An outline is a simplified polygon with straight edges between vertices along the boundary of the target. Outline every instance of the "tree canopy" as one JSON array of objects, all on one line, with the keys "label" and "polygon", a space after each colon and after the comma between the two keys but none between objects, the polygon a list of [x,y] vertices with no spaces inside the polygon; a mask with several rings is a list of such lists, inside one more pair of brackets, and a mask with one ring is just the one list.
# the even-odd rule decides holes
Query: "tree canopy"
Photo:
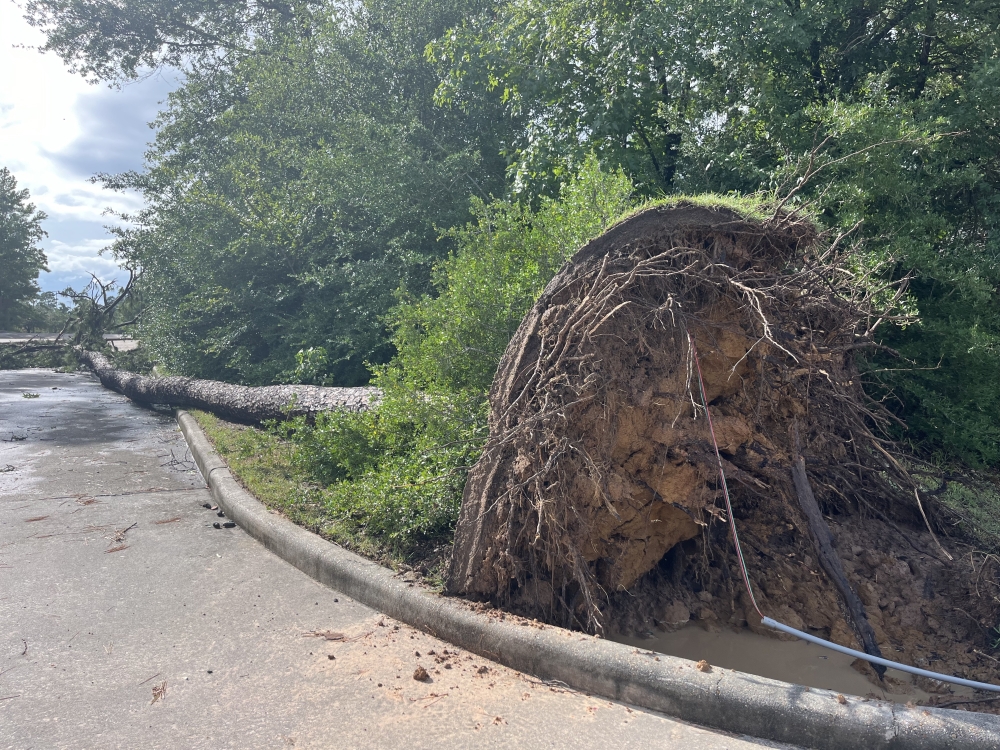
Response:
[{"label": "tree canopy", "polygon": [[223,69],[194,67],[162,113],[144,172],[102,177],[108,187],[138,190],[147,197],[148,208],[135,218],[140,228],[123,232],[114,249],[121,259],[142,271],[148,311],[144,333],[171,368],[196,375],[261,383],[294,376],[296,351],[322,347],[329,363],[328,375],[340,385],[366,381],[365,361],[386,362],[391,352],[382,318],[394,301],[393,293],[402,283],[416,289],[426,285],[433,262],[447,253],[448,242],[439,242],[440,231],[468,219],[469,195],[502,191],[504,167],[496,147],[499,112],[463,112],[434,107],[432,95],[439,79],[423,54],[425,45],[462,16],[463,3],[371,3],[317,27],[309,38],[292,38],[270,48],[272,54],[247,57]]},{"label": "tree canopy", "polygon": [[0,330],[11,330],[33,316],[32,302],[38,298],[39,292],[37,281],[40,272],[47,271],[46,256],[37,243],[47,234],[40,225],[48,217],[29,202],[29,192],[26,188],[18,191],[16,177],[4,166],[0,171],[0,268],[4,269],[0,275]]}]

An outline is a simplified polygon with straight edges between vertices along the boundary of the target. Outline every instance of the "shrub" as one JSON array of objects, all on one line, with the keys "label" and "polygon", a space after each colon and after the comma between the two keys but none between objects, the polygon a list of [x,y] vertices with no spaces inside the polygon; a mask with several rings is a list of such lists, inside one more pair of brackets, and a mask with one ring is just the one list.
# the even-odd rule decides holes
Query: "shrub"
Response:
[{"label": "shrub", "polygon": [[599,234],[630,206],[631,185],[621,172],[603,173],[593,157],[564,186],[558,199],[543,199],[537,211],[515,202],[473,202],[474,221],[446,233],[458,249],[434,269],[434,295],[416,296],[403,289],[388,319],[397,353],[389,365],[373,368],[373,383],[384,392],[376,408],[362,413],[337,412],[321,415],[311,425],[300,419],[274,428],[296,443],[295,460],[320,483],[328,486],[325,496],[331,515],[403,557],[451,540],[467,472],[478,457],[487,434],[487,394],[501,356],[526,312],[567,257],[590,238]]}]

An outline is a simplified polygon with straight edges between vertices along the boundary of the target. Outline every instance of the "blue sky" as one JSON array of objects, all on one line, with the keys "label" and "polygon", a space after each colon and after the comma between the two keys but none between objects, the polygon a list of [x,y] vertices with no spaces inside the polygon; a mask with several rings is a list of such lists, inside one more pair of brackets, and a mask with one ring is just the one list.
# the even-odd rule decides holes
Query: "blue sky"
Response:
[{"label": "blue sky", "polygon": [[38,281],[43,290],[59,291],[67,286],[82,287],[93,272],[105,281],[120,274],[112,258],[98,254],[111,240],[103,226],[115,220],[103,214],[107,208],[134,212],[142,204],[136,196],[111,193],[88,181],[97,172],[116,172],[142,168],[144,149],[155,133],[148,127],[175,82],[162,73],[118,89],[89,84],[80,76],[69,72],[59,58],[33,49],[44,42],[42,35],[23,20],[19,7],[9,0],[0,0],[0,166],[7,166],[17,178],[19,187],[30,190],[32,202],[49,216],[44,225],[50,236],[42,243],[49,260],[50,273],[43,273]]}]

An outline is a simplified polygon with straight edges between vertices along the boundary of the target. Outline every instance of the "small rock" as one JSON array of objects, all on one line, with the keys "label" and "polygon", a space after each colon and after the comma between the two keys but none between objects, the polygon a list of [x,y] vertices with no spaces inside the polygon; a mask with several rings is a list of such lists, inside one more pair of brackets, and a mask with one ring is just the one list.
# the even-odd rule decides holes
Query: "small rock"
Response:
[{"label": "small rock", "polygon": [[226,522],[222,524],[223,528],[233,528],[237,525],[235,523],[230,521],[231,522]]},{"label": "small rock", "polygon": [[703,659],[696,663],[696,668],[700,671],[704,673],[708,673],[712,672],[712,667],[707,661]]},{"label": "small rock", "polygon": [[679,601],[675,601],[667,607],[664,612],[662,618],[663,623],[669,628],[678,628],[689,622],[691,614],[690,611],[684,603]]},{"label": "small rock", "polygon": [[331,654],[328,654],[327,656],[328,660],[335,660],[335,655]]},{"label": "small rock", "polygon": [[214,522],[213,524],[213,528],[217,529],[221,529],[222,527],[220,523],[218,522]]},{"label": "small rock", "polygon": [[697,614],[697,624],[704,630],[708,632],[720,632],[721,626],[718,617],[714,611],[708,607],[701,607]]},{"label": "small rock", "polygon": [[846,704],[847,700],[844,695],[840,694],[839,693],[836,697],[837,702],[840,704]]},{"label": "small rock", "polygon": [[425,682],[429,682],[431,678],[429,674],[425,668],[419,665],[415,670],[413,674],[413,679],[417,681]]},{"label": "small rock", "polygon": [[707,603],[712,601],[714,597],[708,590],[704,590],[698,593],[698,599],[703,602]]}]

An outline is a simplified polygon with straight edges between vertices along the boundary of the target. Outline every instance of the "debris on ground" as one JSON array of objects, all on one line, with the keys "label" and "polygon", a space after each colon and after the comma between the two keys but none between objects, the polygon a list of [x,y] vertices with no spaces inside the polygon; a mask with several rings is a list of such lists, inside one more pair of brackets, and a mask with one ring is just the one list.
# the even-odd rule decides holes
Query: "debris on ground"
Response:
[{"label": "debris on ground", "polygon": [[167,690],[167,681],[165,680],[160,683],[152,687],[152,698],[151,705],[163,699],[164,701]]}]

